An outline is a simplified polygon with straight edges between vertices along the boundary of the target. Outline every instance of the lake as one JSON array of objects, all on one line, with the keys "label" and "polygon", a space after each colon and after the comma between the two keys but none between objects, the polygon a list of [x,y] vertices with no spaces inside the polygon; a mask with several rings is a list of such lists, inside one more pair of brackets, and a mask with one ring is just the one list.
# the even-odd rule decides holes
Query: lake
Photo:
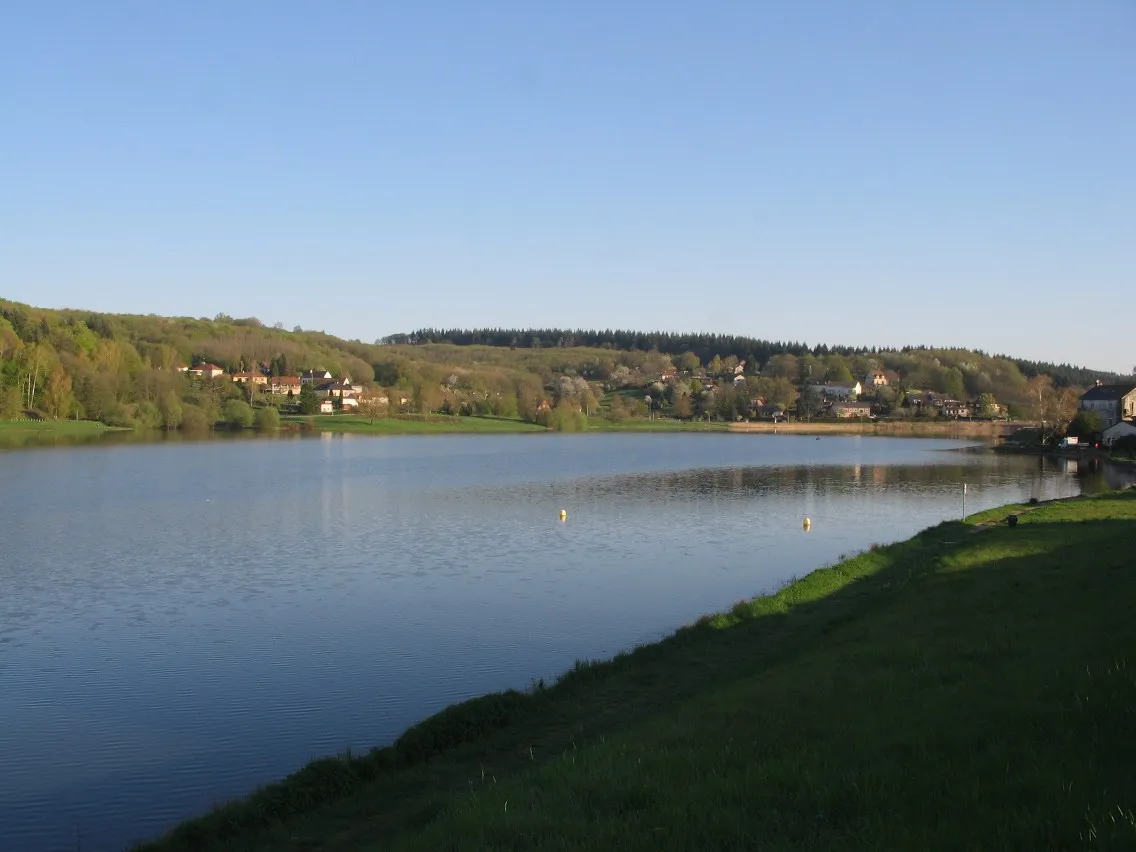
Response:
[{"label": "lake", "polygon": [[409,725],[457,700],[554,676],[581,658],[605,658],[878,542],[894,541],[947,518],[969,512],[1035,496],[1043,499],[1125,484],[1115,474],[1035,457],[961,451],[959,442],[874,436],[610,435],[386,438],[356,436],[84,446],[0,453],[0,850],[115,850],[292,771],[313,757],[388,743]]}]

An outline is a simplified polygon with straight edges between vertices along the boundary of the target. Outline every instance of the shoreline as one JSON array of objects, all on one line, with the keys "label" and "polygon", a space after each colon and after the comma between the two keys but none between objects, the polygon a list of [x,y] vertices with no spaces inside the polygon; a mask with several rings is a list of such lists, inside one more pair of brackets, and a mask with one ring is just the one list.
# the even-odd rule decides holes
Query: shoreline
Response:
[{"label": "shoreline", "polygon": [[[580,789],[594,789],[599,802],[622,794],[606,763],[630,752],[640,755],[632,790],[666,781],[682,762],[691,781],[675,799],[635,800],[651,821],[681,832],[690,814],[681,808],[682,797],[719,799],[713,773],[724,772],[719,742],[743,752],[752,736],[758,753],[742,762],[748,779],[752,760],[773,761],[786,736],[822,744],[831,731],[832,682],[846,689],[830,755],[844,746],[853,765],[879,767],[875,785],[896,783],[895,797],[914,783],[938,790],[935,772],[958,772],[952,761],[1001,783],[1009,740],[1017,744],[1014,761],[1049,759],[1079,778],[1113,766],[1087,746],[1068,740],[1086,724],[1076,707],[1056,720],[1068,746],[1061,751],[1046,728],[1034,753],[1030,725],[1046,725],[1053,708],[1038,709],[1033,685],[1007,684],[1003,662],[1020,682],[1027,672],[1044,680],[1100,657],[1136,627],[1110,638],[1106,627],[1130,624],[1128,603],[1136,597],[1136,582],[1125,569],[1136,520],[1136,492],[1127,491],[1000,507],[928,528],[906,540],[869,550],[813,571],[770,594],[749,599],[607,661],[581,661],[553,683],[494,693],[455,704],[411,727],[390,746],[313,761],[281,781],[177,827],[163,838],[134,847],[137,852],[207,849],[325,849],[385,848],[426,849],[490,824],[497,839],[526,837],[536,819],[544,836],[618,837],[604,832],[639,831],[622,810],[580,808]],[[960,745],[958,751],[907,704],[922,701],[948,731],[960,726],[959,710],[977,702],[974,735],[1008,722],[998,754]],[[950,823],[965,834],[953,848],[969,848],[1013,816],[1027,833],[1031,816],[998,809],[996,796],[987,816]],[[887,813],[860,849],[888,845],[919,849],[927,840],[915,807],[902,840],[893,840],[897,817]],[[911,766],[888,753],[896,725],[918,740],[927,777],[907,778]],[[1059,810],[1048,789],[1036,793],[1040,812],[1073,814],[1062,823],[1058,846],[1067,847],[1092,800]],[[1136,804],[1136,784],[1121,759],[1109,806]],[[764,789],[767,800],[833,760],[802,769],[789,757],[781,780]],[[1103,629],[1071,634],[1065,621],[1111,602],[1114,609],[1082,616]],[[948,821],[973,807],[962,784],[958,800],[936,801]],[[896,654],[923,660],[932,681],[911,680]],[[1070,551],[1092,544],[1093,564],[1070,563]],[[942,700],[933,685],[957,669],[960,679],[945,682],[953,701]],[[695,751],[663,747],[675,736]],[[777,808],[789,809],[801,794],[790,792]],[[1003,522],[1010,514],[1021,515],[1016,529]],[[984,648],[980,669],[969,661]],[[730,817],[761,818],[743,809]],[[857,676],[843,681],[850,660]],[[817,808],[805,795],[805,812]],[[861,700],[871,712],[856,713]]]},{"label": "shoreline", "polygon": [[1006,421],[954,421],[938,422],[898,421],[802,422],[798,421],[778,423],[762,421],[758,422],[728,424],[730,432],[758,434],[848,434],[877,435],[883,437],[970,437],[1001,438],[1021,427],[1021,423]]}]

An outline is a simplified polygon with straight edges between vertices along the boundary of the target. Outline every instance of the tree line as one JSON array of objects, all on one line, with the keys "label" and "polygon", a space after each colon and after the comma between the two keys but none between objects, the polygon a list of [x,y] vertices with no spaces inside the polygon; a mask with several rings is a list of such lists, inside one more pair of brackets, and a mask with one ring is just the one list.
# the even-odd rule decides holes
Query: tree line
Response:
[{"label": "tree line", "polygon": [[[88,418],[114,425],[154,428],[208,428],[218,423],[270,425],[279,405],[311,414],[319,404],[310,391],[298,399],[271,397],[250,385],[190,379],[177,368],[207,360],[229,373],[249,372],[292,377],[308,369],[326,370],[367,387],[360,408],[387,416],[442,413],[518,417],[567,429],[578,428],[589,414],[737,417],[754,410],[755,399],[786,408],[811,405],[800,389],[823,382],[851,384],[877,370],[888,373],[889,388],[871,392],[882,412],[900,408],[906,396],[929,391],[964,400],[995,399],[1025,416],[1034,411],[1054,417],[1065,412],[1081,387],[1116,376],[1083,368],[1033,362],[964,349],[816,347],[726,335],[620,331],[509,330],[425,330],[372,343],[341,339],[320,331],[268,327],[255,318],[183,318],[40,309],[0,299],[0,419],[33,414],[57,418]],[[731,383],[737,374],[746,378],[739,388]]]}]

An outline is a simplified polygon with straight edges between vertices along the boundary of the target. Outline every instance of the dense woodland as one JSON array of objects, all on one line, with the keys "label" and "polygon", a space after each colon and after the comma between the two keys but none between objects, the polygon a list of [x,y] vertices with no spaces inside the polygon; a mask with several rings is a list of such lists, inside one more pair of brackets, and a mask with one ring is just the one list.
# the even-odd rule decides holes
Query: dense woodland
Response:
[{"label": "dense woodland", "polygon": [[[177,371],[178,366],[211,361],[229,373],[258,371],[271,375],[297,375],[306,369],[324,369],[368,387],[361,410],[380,416],[437,412],[542,419],[559,428],[578,428],[585,414],[734,418],[752,414],[756,400],[812,414],[813,396],[799,389],[812,383],[861,381],[872,370],[888,370],[893,383],[871,397],[883,416],[910,413],[908,398],[927,391],[965,400],[999,401],[1017,416],[1056,419],[1070,415],[1079,390],[1097,380],[1114,380],[1114,375],[1076,367],[1030,362],[968,350],[910,347],[898,350],[866,349],[765,341],[735,336],[601,331],[526,330],[422,331],[369,343],[345,340],[321,332],[267,327],[255,318],[177,318],[39,309],[0,299],[0,419],[27,416],[95,419],[111,425],[151,428],[210,428],[216,424],[275,423],[277,407],[298,408],[302,401],[265,394],[227,379],[197,380]],[[742,388],[730,382],[737,368],[747,378]]]}]

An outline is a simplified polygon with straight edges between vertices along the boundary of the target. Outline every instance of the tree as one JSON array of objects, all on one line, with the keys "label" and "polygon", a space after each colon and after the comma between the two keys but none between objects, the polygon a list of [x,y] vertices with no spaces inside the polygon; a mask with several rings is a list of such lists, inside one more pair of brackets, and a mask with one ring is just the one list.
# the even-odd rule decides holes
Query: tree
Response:
[{"label": "tree", "polygon": [[246,428],[251,427],[254,423],[254,414],[252,409],[245,401],[238,399],[230,399],[225,403],[223,411],[224,420],[235,428]]},{"label": "tree", "polygon": [[272,406],[265,406],[256,411],[254,420],[256,429],[260,431],[273,431],[279,428],[280,422],[280,416],[278,410]]},{"label": "tree", "polygon": [[989,393],[981,393],[976,400],[979,417],[992,418],[996,416],[998,412],[997,402],[993,394]]},{"label": "tree", "polygon": [[711,375],[719,375],[723,370],[723,361],[720,356],[714,355],[709,365],[708,370]]},{"label": "tree", "polygon": [[1026,387],[1026,393],[1034,420],[1040,423],[1047,421],[1053,422],[1053,383],[1051,377],[1039,374],[1028,381]]},{"label": "tree", "polygon": [[187,403],[182,406],[183,413],[181,423],[181,430],[188,432],[201,432],[209,430],[212,426],[213,422],[202,408],[196,405]]},{"label": "tree", "polygon": [[299,396],[299,407],[301,414],[308,415],[314,414],[319,411],[320,405],[320,401],[313,388],[308,383],[302,386]]},{"label": "tree", "polygon": [[680,419],[689,419],[693,414],[693,406],[689,394],[683,394],[676,398],[674,404],[674,416]]},{"label": "tree", "polygon": [[0,419],[9,419],[17,417],[20,413],[21,409],[21,402],[20,393],[17,387],[13,386],[4,386],[0,385]]},{"label": "tree", "polygon": [[444,399],[441,387],[432,381],[423,380],[416,383],[413,390],[412,399],[415,409],[423,416],[439,409]]},{"label": "tree", "polygon": [[693,352],[687,351],[680,356],[678,364],[680,370],[691,373],[699,371],[702,365],[698,357]]},{"label": "tree", "polygon": [[1068,426],[1066,431],[1069,436],[1073,436],[1083,440],[1090,440],[1095,438],[1102,430],[1103,423],[1098,412],[1093,410],[1082,409],[1077,411]]},{"label": "tree", "polygon": [[57,420],[66,417],[70,412],[74,399],[72,392],[72,380],[59,364],[53,368],[43,395],[44,408],[49,416]]},{"label": "tree", "polygon": [[627,420],[630,416],[630,410],[624,398],[620,395],[616,394],[612,398],[608,411],[608,419],[614,421]]},{"label": "tree", "polygon": [[167,431],[175,429],[181,425],[184,415],[182,403],[175,391],[169,390],[161,398],[159,404],[159,411],[163,426]]},{"label": "tree", "polygon": [[798,417],[802,417],[807,420],[819,413],[821,404],[820,394],[816,387],[811,385],[808,385],[803,388],[797,401],[797,411]]},{"label": "tree", "polygon": [[389,403],[389,398],[384,402],[380,394],[374,393],[368,393],[360,398],[358,409],[360,414],[367,417],[369,421],[373,423],[374,419],[380,415]]}]

